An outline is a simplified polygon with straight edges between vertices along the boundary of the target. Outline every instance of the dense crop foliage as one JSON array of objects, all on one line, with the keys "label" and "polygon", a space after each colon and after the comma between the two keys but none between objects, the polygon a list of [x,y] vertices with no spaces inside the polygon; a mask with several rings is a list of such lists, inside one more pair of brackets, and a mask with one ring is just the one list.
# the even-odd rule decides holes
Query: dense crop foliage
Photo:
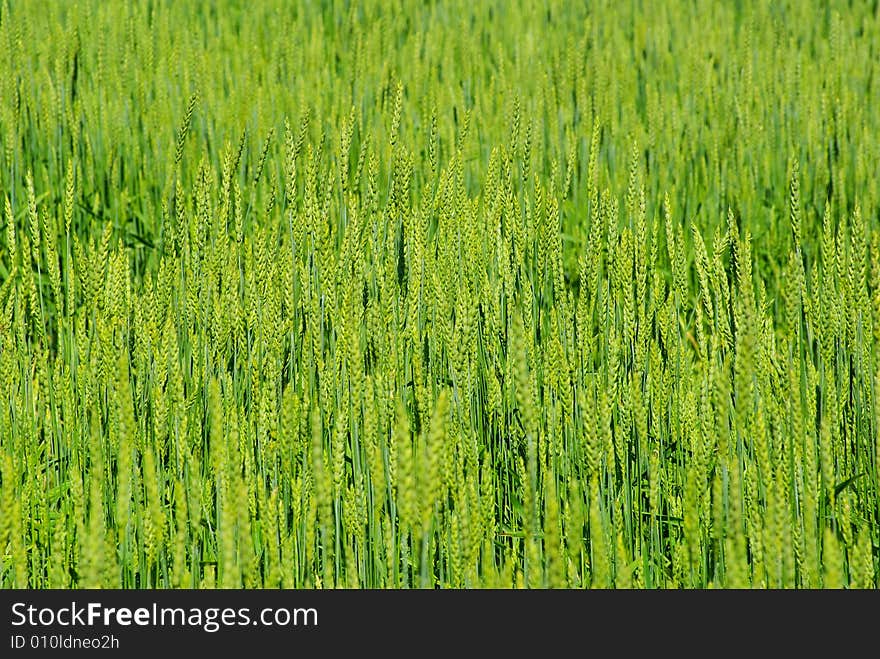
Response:
[{"label": "dense crop foliage", "polygon": [[526,2],[233,2],[1,0],[0,19],[0,587],[877,587],[880,538],[880,140],[880,20],[876,2]]}]

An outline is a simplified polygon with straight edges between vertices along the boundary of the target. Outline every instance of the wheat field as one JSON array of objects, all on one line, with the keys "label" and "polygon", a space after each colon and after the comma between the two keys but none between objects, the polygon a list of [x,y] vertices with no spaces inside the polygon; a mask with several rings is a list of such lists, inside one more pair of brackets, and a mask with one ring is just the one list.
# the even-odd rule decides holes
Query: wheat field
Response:
[{"label": "wheat field", "polygon": [[335,0],[318,3],[150,0],[0,1],[0,588],[877,588],[880,571],[880,182],[880,14],[876,3],[681,0],[658,2]]}]

